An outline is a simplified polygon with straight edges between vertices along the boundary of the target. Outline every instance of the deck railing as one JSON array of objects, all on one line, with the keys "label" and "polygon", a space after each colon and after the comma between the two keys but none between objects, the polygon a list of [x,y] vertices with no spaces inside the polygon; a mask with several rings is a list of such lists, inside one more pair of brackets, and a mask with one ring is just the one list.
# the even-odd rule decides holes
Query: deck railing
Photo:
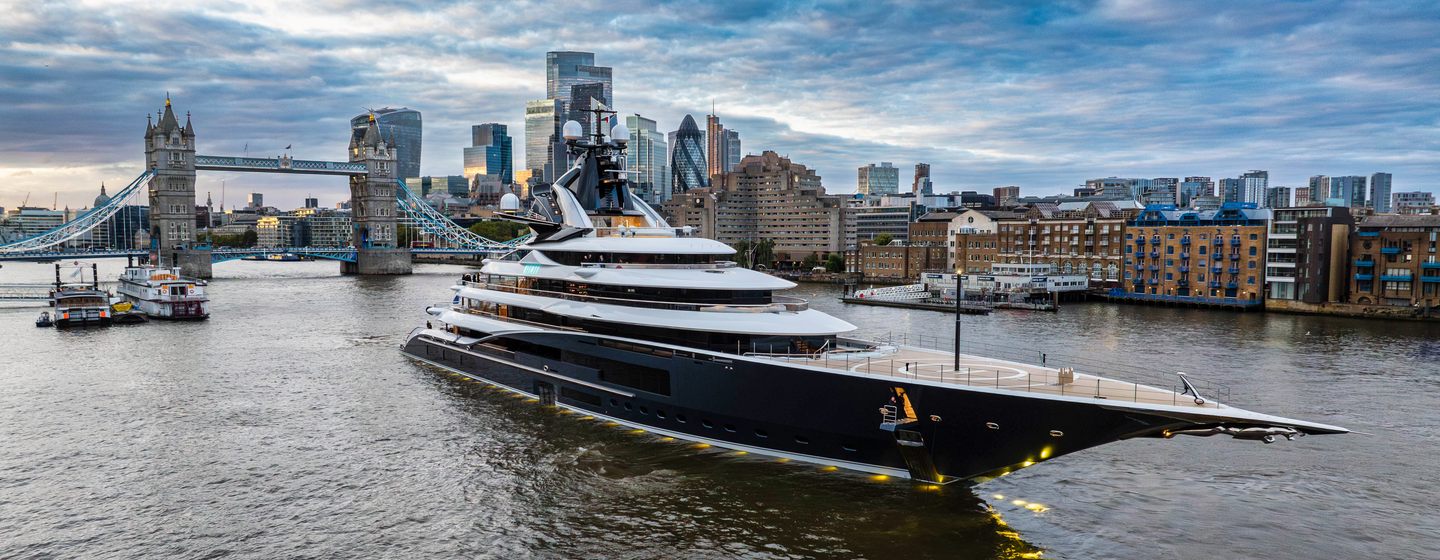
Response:
[{"label": "deck railing", "polygon": [[[1145,387],[1173,392],[1175,403],[1183,403],[1194,396],[1186,394],[1181,372],[1166,372],[1062,352],[1053,352],[1040,349],[1024,349],[1009,345],[1001,345],[962,339],[960,347],[961,354],[1041,366],[1048,369],[1071,368],[1079,376],[1101,377],[1132,386],[1132,393],[1143,393]],[[885,343],[949,352],[955,349],[954,339],[950,337],[889,333]],[[1206,401],[1205,406],[1215,406],[1216,401],[1232,405],[1232,393],[1229,385],[1187,375],[1187,379]]]},{"label": "deck railing", "polygon": [[[961,346],[961,368],[955,370],[950,353],[954,350],[953,339],[920,335],[912,336],[900,334],[873,341],[843,339],[833,350],[815,354],[751,353],[746,355],[774,358],[811,360],[812,364],[869,375],[905,378],[1021,392],[1087,397],[1141,403],[1218,408],[1221,403],[1232,404],[1230,387],[1218,383],[1181,377],[1178,373],[1168,375],[1121,364],[1107,364],[1090,358],[1039,351],[1025,351],[1011,347],[964,341]],[[924,358],[899,354],[879,355],[874,351],[886,346],[931,349],[947,353]],[[964,364],[965,356],[1014,362],[1042,367],[1038,369],[1008,368],[1002,364]],[[1185,384],[1186,378],[1200,395],[1188,393]]]}]

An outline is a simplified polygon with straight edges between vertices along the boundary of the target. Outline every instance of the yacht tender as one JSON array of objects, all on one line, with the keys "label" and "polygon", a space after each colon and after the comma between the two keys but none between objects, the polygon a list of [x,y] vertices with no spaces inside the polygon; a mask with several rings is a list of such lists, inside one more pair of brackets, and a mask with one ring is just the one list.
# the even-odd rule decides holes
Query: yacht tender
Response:
[{"label": "yacht tender", "polygon": [[1129,438],[1219,434],[1268,442],[1301,435],[1346,433],[1344,428],[1257,413],[1216,402],[1179,375],[1180,391],[1087,373],[853,338],[854,325],[808,307],[805,301],[777,294],[795,284],[734,264],[731,247],[670,225],[630,191],[623,164],[628,132],[619,124],[608,139],[598,134],[584,140],[573,122],[566,124],[566,140],[579,162],[550,187],[535,189],[532,209],[521,213],[513,193],[501,203],[509,218],[532,226],[533,237],[502,258],[490,260],[453,287],[453,302],[428,308],[439,324],[413,330],[402,350],[417,359],[567,409],[666,435],[741,450],[938,483],[982,479],[1090,447]]}]

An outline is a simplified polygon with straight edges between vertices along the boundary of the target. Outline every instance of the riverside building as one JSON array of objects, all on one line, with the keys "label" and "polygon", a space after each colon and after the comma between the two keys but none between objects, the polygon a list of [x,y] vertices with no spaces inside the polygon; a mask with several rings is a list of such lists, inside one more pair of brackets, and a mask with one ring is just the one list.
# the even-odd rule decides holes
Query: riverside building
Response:
[{"label": "riverside building", "polygon": [[967,209],[954,216],[948,228],[949,248],[947,259],[948,268],[958,273],[989,271],[992,263],[999,262],[998,237],[996,233],[997,220],[1017,220],[1024,216],[1023,211]]},{"label": "riverside building", "polygon": [[1344,302],[1347,284],[1346,277],[1349,237],[1354,225],[1354,219],[1347,207],[1293,207],[1274,209],[1267,234],[1265,273],[1267,306],[1283,306],[1287,300],[1314,304]]},{"label": "riverside building", "polygon": [[1376,215],[1365,218],[1357,224],[1355,233],[1350,237],[1350,252],[1353,266],[1349,289],[1349,302],[1355,304],[1412,307],[1429,309],[1440,305],[1440,257],[1436,247],[1440,240],[1440,215]]},{"label": "riverside building", "polygon": [[999,258],[1008,263],[1047,263],[1059,274],[1088,274],[1094,286],[1118,287],[1122,278],[1122,237],[1127,221],[1138,214],[1141,209],[1132,201],[1100,201],[1096,202],[1068,202],[1057,205],[1037,204],[1030,207],[1020,220],[1001,220],[998,226]]},{"label": "riverside building", "polygon": [[1127,224],[1125,235],[1125,281],[1122,287],[1111,291],[1112,296],[1124,299],[1183,303],[1231,305],[1258,308],[1264,301],[1264,268],[1267,228],[1270,212],[1252,203],[1226,203],[1217,211],[1176,210],[1174,206],[1151,206]]},{"label": "riverside building", "polygon": [[859,270],[865,278],[896,281],[916,281],[923,273],[940,273],[949,271],[947,238],[950,224],[957,214],[945,212],[931,212],[908,224],[907,240],[894,241],[887,245],[879,245],[864,241],[852,255],[857,255],[861,263]]}]

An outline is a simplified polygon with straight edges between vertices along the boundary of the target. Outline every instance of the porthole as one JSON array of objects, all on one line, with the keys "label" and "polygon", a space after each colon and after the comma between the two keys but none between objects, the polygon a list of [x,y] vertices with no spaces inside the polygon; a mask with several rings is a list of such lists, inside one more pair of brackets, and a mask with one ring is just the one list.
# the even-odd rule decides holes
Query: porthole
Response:
[{"label": "porthole", "polygon": [[687,423],[687,419],[685,415],[683,414],[677,414],[675,417],[676,420],[681,423]]},{"label": "porthole", "polygon": [[642,414],[649,414],[649,410],[646,406],[642,406],[638,408]]},{"label": "porthole", "polygon": [[714,425],[708,420],[702,420],[702,425],[706,428],[714,428]]},{"label": "porthole", "polygon": [[768,434],[765,430],[756,429],[755,431],[754,429],[754,433],[757,437],[764,438],[768,438]]},{"label": "porthole", "polygon": [[666,413],[662,410],[657,409],[656,411],[656,415],[657,417],[662,419],[666,418]]},{"label": "porthole", "polygon": [[847,445],[842,445],[842,449],[847,452],[858,452],[857,448]]},{"label": "porthole", "polygon": [[632,404],[628,402],[624,404],[624,409],[628,411],[633,410]]},{"label": "porthole", "polygon": [[1053,437],[1062,437],[1064,434],[1064,432],[1060,430],[1052,430],[1048,433]]},{"label": "porthole", "polygon": [[986,427],[993,430],[998,430],[1001,428],[1000,427],[997,423],[993,422],[987,422]]},{"label": "porthole", "polygon": [[610,403],[612,407],[618,407],[619,403],[617,399],[612,398],[611,400],[610,398]]},{"label": "porthole", "polygon": [[803,444],[807,445],[810,444],[810,440],[803,436],[795,436],[794,439],[796,443]]},{"label": "porthole", "polygon": [[725,431],[733,433],[737,431],[734,425],[730,424],[725,424],[724,427]]}]

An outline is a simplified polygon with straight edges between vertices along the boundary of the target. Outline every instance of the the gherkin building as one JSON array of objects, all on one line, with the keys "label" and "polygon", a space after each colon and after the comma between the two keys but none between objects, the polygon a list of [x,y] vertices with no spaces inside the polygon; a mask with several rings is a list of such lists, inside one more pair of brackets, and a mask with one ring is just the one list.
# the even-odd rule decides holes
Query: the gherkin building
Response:
[{"label": "the gherkin building", "polygon": [[704,150],[705,141],[703,132],[699,129],[692,116],[686,115],[675,134],[671,165],[673,175],[672,188],[675,194],[681,193],[687,190],[705,187],[707,182],[706,173],[707,165]]}]

